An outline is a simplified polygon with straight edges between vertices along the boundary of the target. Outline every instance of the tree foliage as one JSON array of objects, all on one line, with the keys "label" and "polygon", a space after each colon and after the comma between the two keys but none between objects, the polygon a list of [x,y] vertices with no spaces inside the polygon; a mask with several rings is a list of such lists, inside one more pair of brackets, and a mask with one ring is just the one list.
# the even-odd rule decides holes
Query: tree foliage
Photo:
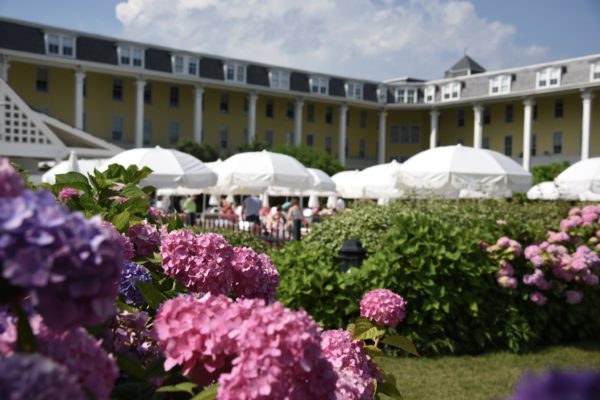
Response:
[{"label": "tree foliage", "polygon": [[533,183],[536,184],[547,181],[552,181],[562,172],[569,167],[569,161],[562,161],[564,162],[547,164],[533,167],[531,170],[533,177]]},{"label": "tree foliage", "polygon": [[191,155],[199,159],[204,162],[209,162],[216,161],[219,157],[218,152],[208,144],[201,144],[197,143],[192,140],[188,139],[182,139],[177,143],[176,148],[178,150]]}]

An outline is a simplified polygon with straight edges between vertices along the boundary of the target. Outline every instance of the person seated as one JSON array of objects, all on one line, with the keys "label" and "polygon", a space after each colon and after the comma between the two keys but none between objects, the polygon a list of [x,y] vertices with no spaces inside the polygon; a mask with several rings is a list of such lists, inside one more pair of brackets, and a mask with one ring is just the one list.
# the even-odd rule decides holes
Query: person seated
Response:
[{"label": "person seated", "polygon": [[220,216],[221,218],[230,219],[234,219],[236,218],[236,214],[234,209],[232,206],[232,204],[225,199],[222,199],[221,204]]}]

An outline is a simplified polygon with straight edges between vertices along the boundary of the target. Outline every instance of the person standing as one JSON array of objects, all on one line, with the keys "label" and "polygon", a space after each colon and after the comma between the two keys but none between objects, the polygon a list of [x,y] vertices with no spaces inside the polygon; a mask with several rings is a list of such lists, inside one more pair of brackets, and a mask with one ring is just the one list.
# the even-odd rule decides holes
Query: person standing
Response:
[{"label": "person standing", "polygon": [[187,215],[187,219],[188,225],[194,225],[195,223],[195,218],[197,210],[196,197],[195,195],[191,195],[186,198],[182,205],[182,211],[184,211]]},{"label": "person standing", "polygon": [[259,214],[261,206],[261,200],[255,196],[247,196],[244,200],[242,213],[244,217],[245,221],[254,222],[252,223],[258,224],[260,223]]}]

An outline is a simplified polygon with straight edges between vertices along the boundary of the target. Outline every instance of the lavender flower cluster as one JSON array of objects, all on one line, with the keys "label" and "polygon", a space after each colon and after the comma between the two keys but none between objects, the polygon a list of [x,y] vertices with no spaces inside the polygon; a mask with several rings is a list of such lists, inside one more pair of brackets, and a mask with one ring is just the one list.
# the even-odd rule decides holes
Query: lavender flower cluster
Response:
[{"label": "lavender flower cluster", "polygon": [[565,400],[569,399],[578,400],[596,400],[600,398],[600,372],[596,371],[549,371],[540,375],[526,374],[517,385],[512,396],[508,400],[536,400],[540,399],[549,400]]},{"label": "lavender flower cluster", "polygon": [[133,262],[125,261],[120,282],[120,294],[124,297],[127,304],[138,305],[142,304],[144,299],[138,285],[138,281],[145,282],[153,281],[147,269]]},{"label": "lavender flower cluster", "polygon": [[360,315],[369,319],[382,326],[394,327],[406,317],[406,301],[399,295],[387,289],[376,289],[366,293],[360,302]]},{"label": "lavender flower cluster", "polygon": [[135,251],[136,255],[144,257],[150,255],[159,248],[161,239],[160,234],[155,225],[151,224],[146,221],[142,221],[142,222],[131,226],[128,231],[127,235],[135,247]]},{"label": "lavender flower cluster", "polygon": [[146,364],[157,358],[159,354],[158,345],[151,332],[147,326],[150,318],[147,312],[136,310],[132,312],[124,311],[117,314],[105,332],[105,342],[108,348],[112,351],[125,354],[137,360],[141,363]]}]

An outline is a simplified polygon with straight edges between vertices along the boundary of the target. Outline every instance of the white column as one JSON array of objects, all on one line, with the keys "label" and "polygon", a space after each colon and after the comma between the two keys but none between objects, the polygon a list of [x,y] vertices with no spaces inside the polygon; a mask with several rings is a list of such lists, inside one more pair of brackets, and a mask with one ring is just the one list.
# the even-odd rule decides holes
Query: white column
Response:
[{"label": "white column", "polygon": [[296,146],[300,146],[302,142],[302,115],[304,100],[298,97],[295,104],[295,111],[294,115],[295,119],[294,132],[294,143]]},{"label": "white column", "polygon": [[197,85],[194,89],[194,105],[193,134],[194,140],[196,143],[203,144],[203,97],[204,89],[201,85]]},{"label": "white column", "polygon": [[593,96],[594,96],[592,92],[588,91],[584,91],[581,96],[583,109],[582,116],[582,136],[581,159],[583,160],[588,159],[590,155],[590,144],[591,122],[591,109]]},{"label": "white column", "polygon": [[256,139],[256,107],[258,96],[256,93],[253,92],[249,94],[248,100],[249,98],[248,123],[248,129],[247,127],[248,135],[248,143],[254,143]]},{"label": "white column", "polygon": [[482,148],[482,118],[483,106],[479,104],[475,104],[473,108],[474,112],[474,132],[473,147],[478,148]]},{"label": "white column", "polygon": [[83,130],[84,110],[84,83],[86,75],[83,70],[78,69],[75,73],[75,105],[74,114],[75,127]]},{"label": "white column", "polygon": [[525,170],[530,171],[531,144],[533,107],[535,103],[533,99],[528,98],[523,101],[524,107],[524,117],[523,140],[523,163],[522,165]]},{"label": "white column", "polygon": [[10,63],[7,56],[0,56],[0,79],[5,80],[3,81],[8,82],[8,72],[10,67]]},{"label": "white column", "polygon": [[346,155],[345,151],[346,147],[346,126],[348,106],[345,103],[340,106],[339,126],[338,145],[338,158],[342,166],[345,166],[346,162]]},{"label": "white column", "polygon": [[437,110],[432,110],[430,113],[430,149],[437,147],[438,139],[438,132],[439,118],[440,112]]},{"label": "white column", "polygon": [[386,136],[386,121],[387,113],[385,110],[381,110],[378,115],[379,119],[378,143],[378,163],[381,164],[385,163],[386,157],[386,140],[385,142]]},{"label": "white column", "polygon": [[136,95],[135,118],[135,148],[143,148],[143,135],[144,113],[144,90],[146,82],[141,78],[136,79]]}]

